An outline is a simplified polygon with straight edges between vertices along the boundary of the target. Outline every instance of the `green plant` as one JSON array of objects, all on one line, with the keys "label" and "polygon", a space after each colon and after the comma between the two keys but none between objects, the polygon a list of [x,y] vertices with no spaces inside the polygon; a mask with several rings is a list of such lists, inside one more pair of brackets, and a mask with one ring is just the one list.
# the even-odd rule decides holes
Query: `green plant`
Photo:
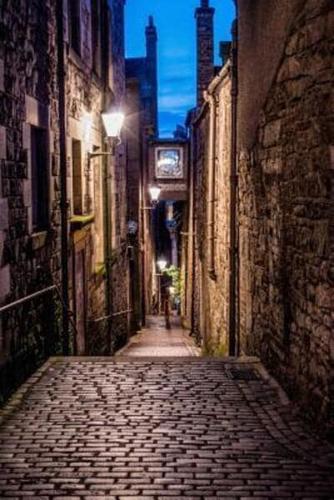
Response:
[{"label": "green plant", "polygon": [[172,286],[175,290],[175,297],[181,299],[182,289],[181,269],[177,267],[172,265],[164,271],[164,274],[171,278],[172,282]]}]

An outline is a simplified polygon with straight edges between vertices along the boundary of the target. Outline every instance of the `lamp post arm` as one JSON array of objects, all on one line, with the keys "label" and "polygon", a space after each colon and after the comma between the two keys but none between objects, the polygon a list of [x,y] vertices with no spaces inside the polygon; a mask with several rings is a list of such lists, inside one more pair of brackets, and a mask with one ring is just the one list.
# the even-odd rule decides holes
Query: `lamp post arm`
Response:
[{"label": "lamp post arm", "polygon": [[92,153],[88,152],[88,158],[89,160],[93,158],[104,156],[113,156],[113,153],[111,152],[106,152]]}]

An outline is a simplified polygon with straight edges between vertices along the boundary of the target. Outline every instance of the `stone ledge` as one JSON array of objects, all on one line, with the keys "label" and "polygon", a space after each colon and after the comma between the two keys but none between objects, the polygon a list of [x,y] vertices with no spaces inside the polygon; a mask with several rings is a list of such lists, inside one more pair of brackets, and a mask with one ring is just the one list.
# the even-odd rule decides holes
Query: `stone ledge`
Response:
[{"label": "stone ledge", "polygon": [[86,226],[93,223],[95,218],[94,214],[89,214],[91,215],[86,215],[74,216],[70,218],[70,227],[72,232],[80,230]]},{"label": "stone ledge", "polygon": [[48,233],[47,231],[41,231],[39,232],[33,233],[31,236],[31,249],[34,251],[39,249],[45,246]]}]

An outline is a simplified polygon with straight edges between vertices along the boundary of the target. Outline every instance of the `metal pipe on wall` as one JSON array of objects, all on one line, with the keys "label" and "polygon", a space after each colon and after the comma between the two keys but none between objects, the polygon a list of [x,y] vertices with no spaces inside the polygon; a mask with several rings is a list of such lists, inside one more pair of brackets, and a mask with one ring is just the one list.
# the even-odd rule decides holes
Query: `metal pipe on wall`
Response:
[{"label": "metal pipe on wall", "polygon": [[237,199],[238,193],[238,178],[237,155],[237,115],[238,93],[238,23],[235,19],[232,29],[232,57],[231,70],[232,80],[231,97],[232,101],[231,148],[231,164],[230,187],[230,252],[229,303],[229,355],[234,356],[239,355],[238,326],[237,316],[238,310],[238,274],[239,270],[238,259],[238,207],[238,203]]},{"label": "metal pipe on wall", "polygon": [[216,115],[217,117],[217,106],[215,96],[209,92],[205,92],[204,95],[205,101],[209,103],[210,113],[209,145],[209,200],[208,204],[209,206],[208,228],[209,226],[209,262],[208,271],[211,278],[216,280],[215,259],[215,222],[216,212],[215,208],[216,200],[216,146],[217,124]]},{"label": "metal pipe on wall", "polygon": [[69,283],[68,260],[68,210],[67,187],[67,164],[66,141],[66,111],[65,88],[65,73],[64,50],[64,11],[63,0],[57,0],[56,7],[57,39],[57,74],[58,86],[59,128],[60,184],[60,201],[61,223],[61,260],[62,300],[64,305],[62,319],[63,341],[63,354],[67,356],[70,352],[69,319]]}]

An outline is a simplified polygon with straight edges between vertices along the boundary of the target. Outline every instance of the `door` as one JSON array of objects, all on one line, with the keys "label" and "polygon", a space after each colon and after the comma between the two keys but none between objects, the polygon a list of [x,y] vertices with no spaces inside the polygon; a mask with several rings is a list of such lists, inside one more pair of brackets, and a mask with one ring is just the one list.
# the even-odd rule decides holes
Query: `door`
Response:
[{"label": "door", "polygon": [[76,355],[83,356],[86,352],[86,296],[85,273],[85,251],[82,250],[75,253],[75,275],[74,286],[75,304],[76,330]]}]

